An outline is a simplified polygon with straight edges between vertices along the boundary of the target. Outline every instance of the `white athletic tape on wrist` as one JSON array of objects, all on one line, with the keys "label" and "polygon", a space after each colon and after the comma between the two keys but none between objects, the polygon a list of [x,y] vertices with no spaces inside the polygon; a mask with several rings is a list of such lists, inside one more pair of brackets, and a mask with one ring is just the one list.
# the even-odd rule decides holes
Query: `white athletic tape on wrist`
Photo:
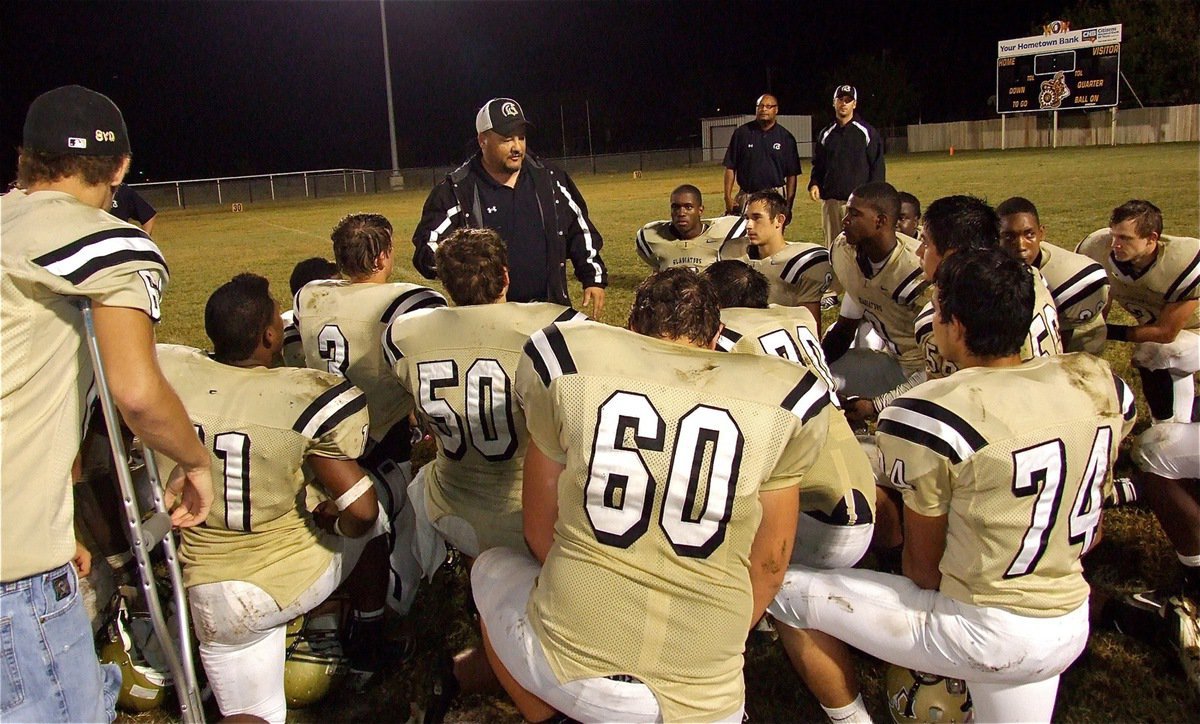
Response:
[{"label": "white athletic tape on wrist", "polygon": [[334,502],[339,511],[344,511],[364,494],[372,485],[372,479],[367,475],[365,475],[348,490],[338,497]]}]

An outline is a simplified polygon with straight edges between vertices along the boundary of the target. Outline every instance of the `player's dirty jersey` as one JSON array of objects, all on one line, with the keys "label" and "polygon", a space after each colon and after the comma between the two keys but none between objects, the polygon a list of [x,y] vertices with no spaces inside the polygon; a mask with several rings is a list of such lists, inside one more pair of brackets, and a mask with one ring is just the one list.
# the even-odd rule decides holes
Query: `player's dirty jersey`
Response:
[{"label": "player's dirty jersey", "polygon": [[833,276],[829,253],[823,246],[806,242],[788,242],[784,248],[764,259],[752,259],[744,255],[740,260],[765,275],[769,283],[769,303],[787,306],[818,303],[830,286]]},{"label": "player's dirty jersey", "polygon": [[306,364],[304,354],[303,344],[293,310],[286,310],[280,314],[284,324],[284,339],[281,353],[283,366],[305,368]]},{"label": "player's dirty jersey", "polygon": [[159,320],[161,292],[169,277],[161,252],[144,231],[83,203],[70,194],[54,191],[24,192],[16,189],[0,197],[0,285],[0,361],[2,365],[0,404],[0,511],[0,580],[12,581],[61,566],[74,558],[75,548],[70,470],[81,445],[87,397],[93,381],[92,363],[84,343],[82,315],[70,297],[85,297],[108,306],[139,309],[155,321]]},{"label": "player's dirty jersey", "polygon": [[559,480],[555,539],[528,605],[529,618],[559,681],[618,674],[632,675],[648,685],[657,697],[664,721],[709,720],[734,713],[744,700],[743,651],[752,609],[748,557],[762,514],[758,493],[799,485],[825,441],[830,406],[828,389],[815,374],[787,361],[691,348],[594,322],[550,326],[533,334],[525,347],[517,373],[517,387],[533,442],[549,457],[566,466]]},{"label": "player's dirty jersey", "polygon": [[[214,500],[204,525],[183,529],[183,544],[180,553],[186,586],[230,580],[244,580],[263,588],[282,608],[292,603],[326,570],[337,543],[324,538],[304,507],[302,465],[309,455],[351,460],[363,454],[368,424],[365,395],[349,382],[337,376],[308,369],[251,367],[244,368],[217,362],[200,350],[176,345],[158,345],[158,355],[164,374],[178,393],[211,458]],[[174,464],[164,461],[160,469],[168,472]]]},{"label": "player's dirty jersey", "polygon": [[886,474],[902,494],[907,507],[927,517],[948,515],[946,546],[940,564],[942,593],[960,602],[1003,609],[1027,617],[1053,617],[1072,611],[1086,600],[1090,589],[1082,574],[1081,555],[1093,544],[1119,441],[1130,431],[1136,414],[1133,393],[1100,358],[1078,353],[1039,358],[1011,368],[965,368],[946,378],[921,384],[881,411],[877,435]]},{"label": "player's dirty jersey", "polygon": [[[1032,267],[1027,267],[1033,277],[1034,297],[1034,308],[1029,330],[1020,351],[1022,361],[1028,361],[1037,357],[1061,354],[1063,349],[1056,306],[1048,285],[1038,270]],[[956,366],[944,358],[933,337],[934,309],[932,299],[923,306],[915,322],[915,336],[925,356],[927,379],[935,379],[951,374],[957,370]],[[931,296],[936,293],[936,286],[931,286]]]},{"label": "player's dirty jersey", "polygon": [[[1101,264],[1107,273],[1110,284],[1110,298],[1120,303],[1141,325],[1156,321],[1165,305],[1200,298],[1200,238],[1161,235],[1157,256],[1150,266],[1139,273],[1129,265],[1116,261],[1111,252],[1111,233],[1109,229],[1101,229],[1092,233],[1079,244],[1075,251]],[[1183,329],[1200,330],[1200,307],[1189,317]]]},{"label": "player's dirty jersey", "polygon": [[403,388],[387,363],[383,349],[382,337],[388,324],[405,314],[420,309],[446,306],[444,297],[436,291],[420,285],[405,283],[353,283],[343,280],[315,280],[297,291],[293,310],[303,343],[304,356],[309,367],[343,376],[366,394],[370,417],[371,438],[380,442],[389,430],[413,410],[413,399]]},{"label": "player's dirty jersey", "polygon": [[1041,243],[1039,256],[1033,264],[1038,268],[1050,291],[1058,314],[1059,326],[1062,332],[1070,332],[1070,340],[1064,344],[1064,352],[1084,351],[1097,355],[1103,351],[1107,339],[1103,312],[1109,297],[1109,282],[1104,268],[1090,258],[1048,243]]},{"label": "player's dirty jersey", "polygon": [[872,276],[870,262],[865,257],[859,258],[854,247],[847,242],[844,234],[839,234],[831,246],[830,256],[834,274],[848,294],[865,309],[864,316],[884,339],[887,351],[897,359],[907,376],[924,368],[924,354],[914,335],[915,320],[923,305],[929,301],[929,283],[925,280],[916,251],[920,242],[903,234],[896,233],[897,243],[881,269]]},{"label": "player's dirty jersey", "polygon": [[416,400],[417,410],[426,428],[434,431],[439,445],[436,459],[425,468],[426,495],[433,504],[429,509],[454,514],[470,522],[479,537],[480,551],[499,545],[521,549],[525,548],[521,508],[523,462],[528,439],[524,413],[515,398],[513,384],[522,348],[532,333],[554,322],[586,318],[574,309],[551,303],[503,303],[421,310],[403,316],[389,327],[384,341],[388,361],[402,385]]},{"label": "player's dirty jersey", "polygon": [[[875,478],[870,463],[841,410],[830,410],[827,442],[801,485],[801,510],[830,524],[847,526],[874,522]],[[815,323],[807,308],[774,306],[766,309],[726,308],[721,310],[721,319],[725,326],[718,340],[718,350],[781,357],[802,365],[820,377],[833,390],[832,380],[819,343],[813,333]]]},{"label": "player's dirty jersey", "polygon": [[661,271],[675,267],[687,267],[698,271],[722,259],[736,259],[746,253],[746,220],[739,216],[723,216],[713,219],[703,219],[704,228],[700,235],[692,239],[681,239],[669,220],[652,222],[641,228],[635,238],[635,248],[641,260],[655,271]]}]

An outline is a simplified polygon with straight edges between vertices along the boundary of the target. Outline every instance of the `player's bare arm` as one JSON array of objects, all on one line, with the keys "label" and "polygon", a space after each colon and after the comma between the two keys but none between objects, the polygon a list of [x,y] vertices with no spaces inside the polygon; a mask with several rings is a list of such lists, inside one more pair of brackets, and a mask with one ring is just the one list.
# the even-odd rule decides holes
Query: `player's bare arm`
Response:
[{"label": "player's bare arm", "polygon": [[558,507],[557,488],[559,476],[565,469],[565,465],[550,458],[531,440],[528,446],[524,462],[522,498],[524,535],[531,552],[539,562],[544,563],[552,546]]},{"label": "player's bare arm", "polygon": [[1136,343],[1152,343],[1169,344],[1173,342],[1195,312],[1200,300],[1186,300],[1164,305],[1157,319],[1144,325],[1122,328],[1123,332],[1114,333],[1112,329],[1122,327],[1118,325],[1108,325],[1110,341],[1126,341]]},{"label": "player's bare arm", "polygon": [[839,316],[838,320],[829,328],[821,342],[822,349],[828,362],[834,362],[846,353],[849,349],[860,321],[843,316]]},{"label": "player's bare arm", "polygon": [[790,211],[793,206],[796,197],[797,181],[797,177],[793,175],[785,177],[785,186],[786,192],[785,199],[787,203],[789,211],[789,218],[791,214]]},{"label": "player's bare arm", "polygon": [[902,573],[922,589],[936,590],[940,588],[941,575],[939,565],[945,549],[948,515],[934,516],[925,516],[906,506],[904,513],[904,544],[902,558]]},{"label": "player's bare arm", "polygon": [[168,480],[166,495],[168,504],[179,503],[172,514],[173,524],[183,527],[199,524],[206,519],[213,496],[209,455],[200,442],[181,402],[159,368],[154,348],[154,331],[149,317],[141,310],[94,303],[94,318],[100,354],[114,399],[126,423],[145,445],[178,462],[178,467]]},{"label": "player's bare arm", "polygon": [[780,589],[791,555],[799,513],[799,497],[795,486],[767,491],[760,491],[759,498],[762,509],[762,518],[751,548],[749,559],[749,571],[753,596],[753,606],[751,618],[747,623],[748,630],[761,618],[768,605]]},{"label": "player's bare arm", "polygon": [[336,532],[347,537],[356,538],[362,536],[374,527],[379,508],[375,491],[370,479],[355,460],[343,460],[314,455],[310,455],[307,460],[318,480],[332,497],[318,505],[318,518],[325,517],[329,522],[329,532]]}]

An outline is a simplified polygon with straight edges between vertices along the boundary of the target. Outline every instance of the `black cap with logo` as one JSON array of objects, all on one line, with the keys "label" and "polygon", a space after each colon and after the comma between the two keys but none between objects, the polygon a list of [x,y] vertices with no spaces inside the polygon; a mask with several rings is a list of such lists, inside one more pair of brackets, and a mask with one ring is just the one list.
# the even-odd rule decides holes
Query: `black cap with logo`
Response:
[{"label": "black cap with logo", "polygon": [[23,131],[23,150],[50,154],[92,156],[119,156],[131,153],[127,128],[120,110],[108,97],[78,85],[60,87],[42,94],[33,101],[28,110]]},{"label": "black cap with logo", "polygon": [[525,126],[533,126],[527,120],[519,103],[510,98],[495,98],[490,100],[478,111],[476,119],[476,130],[478,134],[490,129],[503,136],[511,136]]}]

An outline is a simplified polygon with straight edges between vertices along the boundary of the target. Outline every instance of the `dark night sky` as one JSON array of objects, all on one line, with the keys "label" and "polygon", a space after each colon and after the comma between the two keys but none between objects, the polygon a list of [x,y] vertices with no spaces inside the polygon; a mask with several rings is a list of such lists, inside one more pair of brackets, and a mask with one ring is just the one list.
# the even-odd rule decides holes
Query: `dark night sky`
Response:
[{"label": "dark night sky", "polygon": [[[587,152],[585,101],[589,103],[596,152],[698,145],[699,119],[703,116],[750,112],[757,94],[769,88],[780,97],[783,113],[812,113],[817,127],[830,116],[829,98],[834,83],[860,84],[860,112],[872,121],[872,89],[844,72],[855,55],[882,58],[905,72],[924,122],[988,116],[987,98],[994,93],[996,40],[1029,35],[1035,25],[1058,16],[1063,0],[980,0],[921,2],[842,0],[838,2],[388,2],[387,9],[400,166],[451,164],[464,157],[472,142],[474,112],[491,96],[517,97],[537,127],[530,135],[531,148],[546,155],[562,154],[559,109],[563,106],[569,152]],[[206,0],[74,2],[7,0],[0,11],[3,113],[0,176],[11,178],[25,109],[35,95],[59,85],[75,82],[108,94],[121,106],[130,129],[139,181],[341,167],[386,168],[390,166],[379,7],[376,1],[324,2]]]}]

